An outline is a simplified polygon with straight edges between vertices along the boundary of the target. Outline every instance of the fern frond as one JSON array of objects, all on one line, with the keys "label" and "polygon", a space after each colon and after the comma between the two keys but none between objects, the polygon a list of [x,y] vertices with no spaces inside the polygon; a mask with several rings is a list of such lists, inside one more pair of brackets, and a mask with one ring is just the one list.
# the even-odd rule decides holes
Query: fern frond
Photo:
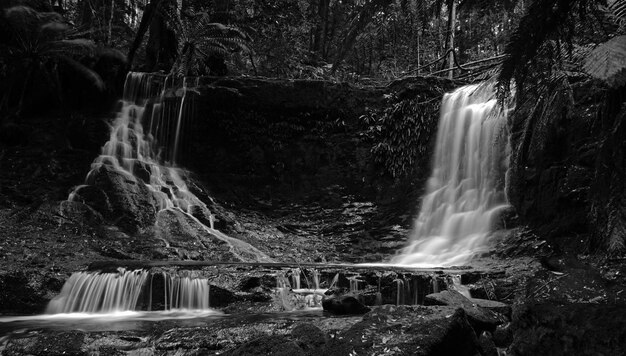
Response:
[{"label": "fern frond", "polygon": [[614,87],[618,87],[626,84],[626,35],[618,36],[600,45],[593,50],[585,60],[584,70],[593,77],[607,82]]},{"label": "fern frond", "polygon": [[118,50],[113,48],[104,47],[103,49],[102,47],[97,50],[99,59],[100,58],[105,58],[121,64],[126,64],[127,62],[127,58],[125,54]]},{"label": "fern frond", "polygon": [[622,27],[626,26],[626,0],[610,0],[607,8],[610,13],[617,23]]},{"label": "fern frond", "polygon": [[92,70],[70,57],[66,55],[61,55],[57,57],[70,68],[82,77],[86,79],[96,88],[102,92],[106,86],[100,76]]},{"label": "fern frond", "polygon": [[546,41],[551,38],[563,38],[568,41],[573,32],[566,30],[572,27],[566,25],[577,5],[580,12],[586,7],[586,0],[534,0],[528,8],[526,13],[521,19],[517,28],[511,35],[505,49],[506,57],[502,65],[498,80],[499,96],[502,98],[508,94],[511,80],[515,79],[518,90],[523,89],[528,73],[529,63],[536,58],[538,53]]}]

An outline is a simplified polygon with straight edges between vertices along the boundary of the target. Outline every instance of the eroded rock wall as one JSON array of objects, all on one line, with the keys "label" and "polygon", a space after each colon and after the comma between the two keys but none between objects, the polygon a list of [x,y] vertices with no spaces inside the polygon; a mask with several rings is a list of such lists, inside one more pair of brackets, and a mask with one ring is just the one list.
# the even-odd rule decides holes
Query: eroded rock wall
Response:
[{"label": "eroded rock wall", "polygon": [[623,156],[625,136],[619,117],[624,115],[623,96],[616,91],[582,78],[563,77],[553,81],[537,92],[526,91],[523,98],[519,97],[515,113],[509,119],[512,151],[509,175],[508,196],[524,223],[528,224],[542,236],[549,239],[560,250],[583,251],[594,252],[607,246],[607,239],[617,222],[607,228],[611,216],[625,217],[623,199],[616,201],[612,197],[623,196],[623,189],[617,186],[621,178],[617,178],[626,166]]},{"label": "eroded rock wall", "polygon": [[[421,190],[422,183],[429,173],[429,152],[411,168],[411,174],[397,179],[390,178],[372,156],[373,143],[367,136],[369,130],[377,129],[365,123],[364,116],[394,103],[413,99],[420,94],[439,102],[442,94],[455,86],[447,80],[416,78],[395,82],[385,87],[358,87],[343,83],[334,83],[325,81],[252,79],[203,79],[196,102],[198,113],[181,162],[208,181],[216,194],[231,192],[239,198],[252,195],[264,200],[309,198],[318,199],[331,199],[334,194],[353,194],[387,202],[406,197],[408,191]],[[436,130],[436,114],[430,125]]]}]

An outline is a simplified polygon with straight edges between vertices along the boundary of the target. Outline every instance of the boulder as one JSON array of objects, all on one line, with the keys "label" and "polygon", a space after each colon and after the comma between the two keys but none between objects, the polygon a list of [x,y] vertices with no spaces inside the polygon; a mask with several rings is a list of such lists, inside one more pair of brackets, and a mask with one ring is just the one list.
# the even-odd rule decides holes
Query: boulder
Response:
[{"label": "boulder", "polygon": [[102,223],[103,219],[102,215],[88,205],[79,202],[71,201],[61,201],[59,209],[59,214],[64,218],[62,222],[70,222],[82,225],[96,226]]},{"label": "boulder", "polygon": [[500,348],[506,348],[512,343],[513,339],[513,335],[512,330],[511,323],[506,323],[504,324],[498,325],[496,329],[493,333],[492,338],[495,345]]},{"label": "boulder", "polygon": [[216,230],[210,229],[191,216],[177,209],[169,209],[158,212],[155,227],[155,236],[164,241],[172,248],[177,250],[180,258],[202,260],[225,261],[271,262],[270,258],[262,252],[245,242],[228,236]]},{"label": "boulder", "polygon": [[155,221],[159,203],[147,186],[143,183],[137,180],[134,176],[117,171],[107,165],[102,165],[91,171],[87,180],[87,184],[99,188],[106,193],[111,207],[111,211],[107,218],[126,231],[133,233],[153,225]]},{"label": "boulder", "polygon": [[608,305],[585,303],[580,303],[561,305],[550,303],[541,304],[530,304],[515,306],[513,313],[513,341],[510,347],[511,355],[543,355],[560,356],[595,355],[615,356],[626,354],[626,305]]},{"label": "boulder", "polygon": [[242,356],[258,356],[265,355],[288,356],[292,356],[305,355],[305,351],[296,344],[296,343],[286,336],[278,335],[273,335],[271,336],[263,336],[247,342],[232,350],[223,354],[223,355]]},{"label": "boulder", "polygon": [[483,308],[494,311],[503,315],[510,319],[511,316],[511,306],[507,304],[498,301],[485,299],[473,298],[468,299],[476,305]]},{"label": "boulder", "polygon": [[482,332],[478,339],[478,343],[480,350],[480,356],[499,356],[498,351],[496,345],[495,345],[491,335],[489,332]]},{"label": "boulder", "polygon": [[95,186],[89,185],[81,185],[74,190],[70,195],[70,199],[69,200],[83,203],[89,206],[99,213],[104,216],[111,216],[113,212],[109,199],[106,193],[101,189]]},{"label": "boulder", "polygon": [[323,354],[328,355],[374,355],[389,354],[427,356],[441,355],[474,356],[479,353],[477,337],[468,320],[467,315],[463,309],[446,306],[399,306],[385,305],[380,307],[376,307],[369,313],[364,316],[362,321],[355,324],[347,330],[340,333],[331,340]]},{"label": "boulder", "polygon": [[468,319],[477,332],[485,331],[491,331],[495,330],[496,326],[505,322],[506,318],[502,315],[496,312],[479,306],[455,290],[446,290],[441,292],[430,294],[425,297],[425,305],[445,305],[463,308],[467,314]]},{"label": "boulder", "polygon": [[327,342],[327,336],[322,330],[315,326],[307,323],[297,325],[291,332],[291,337],[296,343],[300,348],[307,352],[311,353],[320,354],[314,352],[317,350],[321,350]]},{"label": "boulder", "polygon": [[360,314],[368,313],[371,309],[366,306],[358,300],[355,296],[349,295],[333,295],[329,296],[324,296],[322,303],[323,310],[332,314],[339,315]]}]

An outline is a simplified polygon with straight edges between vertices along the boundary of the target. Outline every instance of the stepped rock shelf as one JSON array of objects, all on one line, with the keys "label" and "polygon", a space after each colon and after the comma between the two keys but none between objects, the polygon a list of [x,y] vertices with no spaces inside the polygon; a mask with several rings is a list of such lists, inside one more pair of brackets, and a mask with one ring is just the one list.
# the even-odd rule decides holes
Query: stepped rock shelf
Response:
[{"label": "stepped rock shelf", "polygon": [[[142,270],[151,273],[171,273],[183,275],[192,275],[198,278],[205,278],[211,286],[217,299],[211,298],[211,306],[232,304],[230,310],[238,308],[236,294],[254,294],[258,301],[266,302],[271,300],[276,288],[286,288],[286,293],[323,295],[328,289],[336,289],[340,292],[354,295],[368,305],[383,304],[422,304],[426,295],[448,289],[467,289],[466,285],[470,286],[482,280],[491,280],[505,277],[505,272],[501,270],[475,270],[470,267],[458,268],[416,268],[387,265],[348,264],[330,263],[277,263],[255,262],[191,261],[151,261],[110,260],[92,262],[86,270],[90,273],[116,273],[120,270]],[[272,306],[272,310],[294,310],[296,306],[285,306],[279,301],[278,305]],[[258,304],[257,308],[266,309],[267,305]],[[317,306],[321,305],[318,300]]]}]

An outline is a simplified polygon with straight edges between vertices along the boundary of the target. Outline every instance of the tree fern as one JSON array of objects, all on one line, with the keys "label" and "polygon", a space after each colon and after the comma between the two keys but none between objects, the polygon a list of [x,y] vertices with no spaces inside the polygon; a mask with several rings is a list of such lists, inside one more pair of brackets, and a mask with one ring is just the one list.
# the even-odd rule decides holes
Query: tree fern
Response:
[{"label": "tree fern", "polygon": [[617,36],[606,42],[601,44],[591,52],[585,61],[584,67],[585,71],[595,78],[605,81],[610,85],[614,87],[622,86],[626,84],[626,35]]},{"label": "tree fern", "polygon": [[[1,44],[0,61],[7,65],[9,78],[5,78],[9,86],[21,85],[19,101],[17,105],[17,114],[20,114],[27,89],[34,75],[41,73],[46,78],[58,78],[58,74],[42,73],[42,71],[55,71],[58,63],[64,63],[76,73],[86,79],[99,89],[103,89],[104,85],[101,79],[97,74],[74,59],[76,57],[96,54],[97,48],[92,41],[79,38],[67,38],[71,31],[71,26],[56,12],[40,12],[26,6],[14,6],[4,10],[3,20],[9,30],[3,39],[4,43]],[[12,88],[9,87],[6,93],[10,93]],[[56,83],[55,87],[58,89],[60,85]]]},{"label": "tree fern", "polygon": [[212,55],[225,55],[239,51],[250,51],[251,38],[243,31],[235,27],[211,22],[208,14],[204,12],[195,14],[185,13],[179,14],[174,8],[164,6],[161,10],[170,25],[174,30],[178,38],[178,57],[172,69],[171,73],[182,76],[199,73],[206,60]]}]

